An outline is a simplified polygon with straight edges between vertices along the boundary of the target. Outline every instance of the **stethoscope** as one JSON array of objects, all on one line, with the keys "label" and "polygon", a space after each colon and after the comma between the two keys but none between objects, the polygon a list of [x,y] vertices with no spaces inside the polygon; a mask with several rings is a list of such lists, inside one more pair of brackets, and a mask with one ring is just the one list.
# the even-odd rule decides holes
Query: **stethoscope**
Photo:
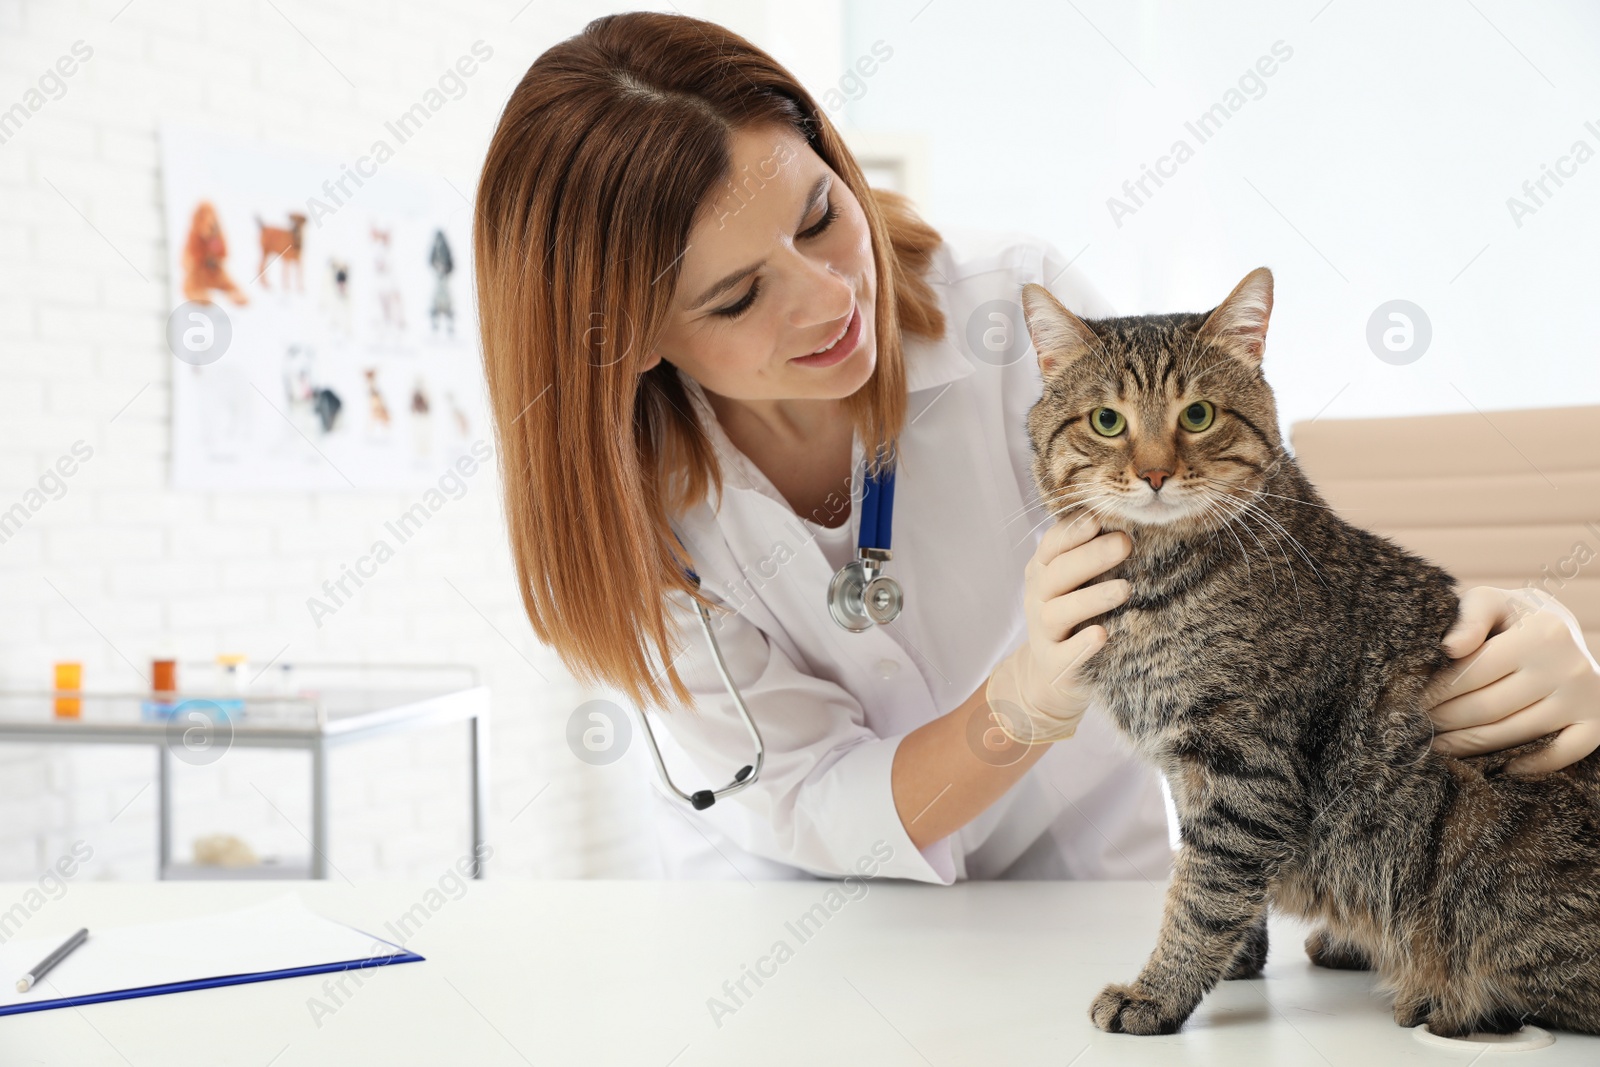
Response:
[{"label": "stethoscope", "polygon": [[[887,624],[899,616],[904,604],[903,590],[895,579],[882,573],[890,558],[895,472],[889,465],[874,475],[865,475],[857,558],[846,563],[834,574],[827,591],[829,612],[837,624],[849,632],[863,632],[875,624]],[[694,605],[723,683],[733,699],[755,749],[754,763],[742,767],[728,784],[719,789],[686,793],[674,783],[666,766],[646,713],[640,708],[639,715],[658,775],[668,791],[700,811],[758,781],[765,755],[761,734],[728,670],[705,607],[696,599]],[[693,569],[685,565],[685,573],[698,590],[701,581]]]}]

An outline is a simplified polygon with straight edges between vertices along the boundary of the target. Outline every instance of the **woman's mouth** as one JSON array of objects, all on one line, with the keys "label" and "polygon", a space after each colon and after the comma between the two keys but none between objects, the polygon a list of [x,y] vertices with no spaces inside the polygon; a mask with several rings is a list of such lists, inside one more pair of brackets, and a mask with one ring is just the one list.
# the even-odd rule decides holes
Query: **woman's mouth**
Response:
[{"label": "woman's mouth", "polygon": [[799,365],[811,367],[827,367],[838,363],[853,353],[859,345],[862,332],[862,320],[859,304],[853,308],[852,314],[841,335],[832,341],[830,345],[819,351],[801,357],[797,357],[789,361]]}]

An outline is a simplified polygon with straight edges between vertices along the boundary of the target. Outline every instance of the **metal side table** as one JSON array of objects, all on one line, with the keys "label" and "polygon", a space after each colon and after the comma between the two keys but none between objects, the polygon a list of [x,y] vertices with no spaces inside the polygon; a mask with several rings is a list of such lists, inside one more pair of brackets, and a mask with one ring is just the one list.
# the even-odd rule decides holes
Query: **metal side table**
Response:
[{"label": "metal side table", "polygon": [[[472,667],[451,665],[372,665],[328,663],[278,665],[269,691],[223,692],[181,689],[174,701],[177,712],[170,718],[150,718],[140,709],[150,693],[108,692],[0,691],[0,743],[95,744],[151,745],[156,749],[158,766],[158,878],[329,878],[328,754],[330,749],[394,733],[466,723],[468,731],[472,878],[481,878],[486,809],[489,694]],[[308,751],[311,757],[311,855],[308,868],[227,868],[172,864],[171,784],[174,758],[197,765],[215,761],[231,746]],[[55,715],[55,697],[78,697],[82,711],[75,718]],[[179,686],[191,670],[210,671],[210,663],[180,663]],[[216,708],[226,700],[243,700],[243,709],[224,716]]]}]

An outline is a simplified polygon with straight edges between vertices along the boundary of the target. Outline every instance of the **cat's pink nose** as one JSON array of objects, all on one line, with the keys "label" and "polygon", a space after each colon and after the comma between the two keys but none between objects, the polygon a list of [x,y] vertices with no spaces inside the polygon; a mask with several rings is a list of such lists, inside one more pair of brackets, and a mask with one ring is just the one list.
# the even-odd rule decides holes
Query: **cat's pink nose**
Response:
[{"label": "cat's pink nose", "polygon": [[1171,476],[1171,472],[1158,469],[1154,469],[1139,473],[1140,477],[1146,480],[1151,485],[1154,490],[1159,491],[1164,480]]}]

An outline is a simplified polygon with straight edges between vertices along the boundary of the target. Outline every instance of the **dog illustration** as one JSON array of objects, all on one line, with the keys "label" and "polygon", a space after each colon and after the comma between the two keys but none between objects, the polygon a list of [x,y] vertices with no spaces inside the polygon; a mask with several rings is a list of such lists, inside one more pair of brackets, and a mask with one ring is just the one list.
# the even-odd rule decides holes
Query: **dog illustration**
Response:
[{"label": "dog illustration", "polygon": [[347,262],[331,256],[327,262],[326,284],[322,295],[322,307],[333,333],[349,338],[353,330],[352,301],[350,291],[350,269]]},{"label": "dog illustration", "polygon": [[334,430],[343,403],[336,393],[316,382],[314,351],[307,345],[291,344],[286,351],[284,363],[284,385],[290,408],[290,420],[304,432],[308,429],[327,435]]},{"label": "dog illustration", "polygon": [[449,333],[453,336],[454,317],[453,302],[448,285],[448,279],[454,268],[452,255],[443,230],[436,230],[429,258],[429,265],[436,275],[436,287],[430,311],[431,328],[436,333],[441,315],[448,320]]},{"label": "dog illustration", "polygon": [[372,427],[386,430],[391,424],[391,419],[388,407],[376,383],[378,368],[366,368],[363,373],[368,384],[368,396]]},{"label": "dog illustration", "polygon": [[374,259],[374,271],[380,315],[379,326],[381,335],[394,339],[405,329],[405,322],[402,295],[390,269],[390,257],[392,230],[381,230],[374,226],[370,228]]},{"label": "dog illustration", "polygon": [[430,454],[432,431],[431,404],[422,378],[418,376],[411,395],[410,408],[412,419],[414,448],[417,456],[425,458]]},{"label": "dog illustration", "polygon": [[464,437],[468,435],[470,428],[469,418],[466,412],[457,400],[453,392],[447,390],[446,399],[450,406],[452,416],[460,435]]},{"label": "dog illustration", "polygon": [[264,288],[270,288],[266,276],[266,271],[274,259],[282,262],[282,284],[286,291],[292,274],[296,283],[295,288],[300,291],[304,291],[301,257],[306,216],[296,211],[287,215],[291,225],[287,229],[269,226],[257,214],[256,219],[260,232],[261,261],[258,270],[258,279]]},{"label": "dog illustration", "polygon": [[227,254],[227,245],[215,207],[208,201],[200,201],[196,206],[182,254],[183,292],[186,300],[211,304],[211,291],[221,291],[237,305],[247,304],[249,300],[227,273],[224,264]]}]

